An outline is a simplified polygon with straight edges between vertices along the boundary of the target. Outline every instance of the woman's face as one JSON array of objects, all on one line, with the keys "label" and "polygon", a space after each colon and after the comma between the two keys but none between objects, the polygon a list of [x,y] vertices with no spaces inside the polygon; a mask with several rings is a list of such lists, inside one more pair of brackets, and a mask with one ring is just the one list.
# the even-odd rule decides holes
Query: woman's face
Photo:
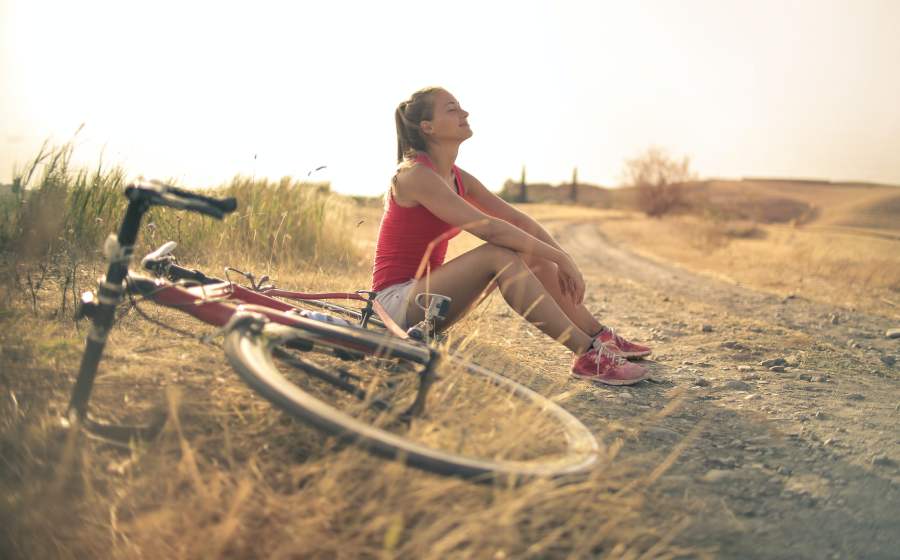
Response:
[{"label": "woman's face", "polygon": [[473,135],[472,131],[467,121],[469,113],[464,110],[453,95],[443,90],[434,93],[433,104],[433,118],[429,121],[423,121],[421,125],[426,137],[433,141],[456,141],[461,142]]}]

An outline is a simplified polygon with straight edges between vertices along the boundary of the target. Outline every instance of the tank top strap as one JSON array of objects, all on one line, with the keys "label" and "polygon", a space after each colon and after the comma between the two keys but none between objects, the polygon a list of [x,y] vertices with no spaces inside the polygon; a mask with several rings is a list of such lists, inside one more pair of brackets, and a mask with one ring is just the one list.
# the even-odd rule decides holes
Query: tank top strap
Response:
[{"label": "tank top strap", "polygon": [[455,164],[453,167],[453,172],[455,176],[457,187],[457,193],[461,196],[465,196],[466,192],[464,184],[462,178],[460,170]]},{"label": "tank top strap", "polygon": [[[427,153],[422,152],[418,152],[414,160],[415,163],[422,164],[434,171],[437,172],[435,165]],[[454,164],[452,169],[455,179],[457,193],[461,196],[465,196],[465,189],[461,175],[460,169]]]},{"label": "tank top strap", "polygon": [[415,163],[422,164],[434,171],[437,172],[436,168],[430,157],[426,153],[422,152],[418,152],[414,160]]}]

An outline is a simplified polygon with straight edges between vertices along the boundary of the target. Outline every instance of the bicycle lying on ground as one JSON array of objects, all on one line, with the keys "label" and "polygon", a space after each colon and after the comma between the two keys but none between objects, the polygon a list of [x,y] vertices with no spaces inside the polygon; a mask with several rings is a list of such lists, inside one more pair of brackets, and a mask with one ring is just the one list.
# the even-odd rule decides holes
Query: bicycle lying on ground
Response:
[{"label": "bicycle lying on ground", "polygon": [[[280,409],[326,433],[382,456],[437,473],[491,480],[496,478],[573,475],[588,472],[597,462],[599,446],[592,433],[581,422],[551,400],[514,381],[428,343],[435,326],[420,324],[423,340],[413,340],[383,313],[372,292],[309,294],[276,289],[244,272],[251,288],[178,266],[171,255],[172,245],[165,245],[142,259],[143,267],[158,276],[153,278],[128,271],[143,214],[154,205],[202,213],[220,219],[237,208],[234,199],[220,200],[158,183],[138,183],[124,189],[129,204],[117,235],[109,235],[104,248],[109,264],[106,276],[100,280],[97,297],[86,291],[78,313],[92,323],[65,419],[70,428],[82,427],[90,435],[119,443],[153,438],[166,420],[137,427],[100,422],[87,412],[101,357],[119,305],[127,295],[135,306],[145,299],[187,314],[223,330],[226,359],[249,386]],[[313,312],[275,298],[277,296],[310,301],[315,305],[357,320],[358,325],[332,314]],[[428,319],[440,321],[445,297],[425,298]],[[310,296],[351,298],[366,304],[361,310],[340,306]]]}]

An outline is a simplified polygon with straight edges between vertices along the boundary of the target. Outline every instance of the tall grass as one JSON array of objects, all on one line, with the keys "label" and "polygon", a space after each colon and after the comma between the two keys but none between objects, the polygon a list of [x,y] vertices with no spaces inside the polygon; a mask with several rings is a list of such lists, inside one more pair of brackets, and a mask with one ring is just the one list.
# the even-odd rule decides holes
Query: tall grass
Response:
[{"label": "tall grass", "polygon": [[[352,223],[347,215],[354,203],[331,193],[327,183],[304,183],[287,177],[277,181],[237,177],[229,183],[206,192],[215,196],[235,196],[238,201],[238,211],[221,222],[193,213],[155,207],[146,216],[137,249],[138,254],[152,244],[174,239],[180,246],[179,254],[193,261],[210,261],[218,259],[235,259],[243,262],[250,255],[255,263],[264,262],[268,266],[343,265],[357,257],[352,238]],[[15,175],[12,193],[0,200],[0,252],[12,256],[18,261],[51,260],[83,261],[97,256],[103,239],[116,228],[127,204],[122,194],[127,174],[121,167],[103,167],[102,162],[94,169],[72,166],[73,145],[69,144],[42,149],[26,169]]]}]

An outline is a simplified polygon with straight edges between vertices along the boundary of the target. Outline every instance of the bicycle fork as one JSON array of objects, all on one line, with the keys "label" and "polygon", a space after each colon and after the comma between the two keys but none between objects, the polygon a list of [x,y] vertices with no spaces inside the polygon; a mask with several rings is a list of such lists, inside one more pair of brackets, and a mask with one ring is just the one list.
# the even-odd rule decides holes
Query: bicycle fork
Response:
[{"label": "bicycle fork", "polygon": [[104,246],[104,252],[109,264],[106,276],[100,280],[97,301],[89,291],[82,295],[82,301],[75,317],[88,317],[91,321],[92,325],[87,338],[77,380],[72,393],[66,416],[69,421],[84,420],[98,366],[109,334],[113,325],[116,307],[123,298],[124,283],[141,219],[148,206],[144,200],[132,200],[127,207],[126,213],[117,236],[112,233],[107,239]]}]

